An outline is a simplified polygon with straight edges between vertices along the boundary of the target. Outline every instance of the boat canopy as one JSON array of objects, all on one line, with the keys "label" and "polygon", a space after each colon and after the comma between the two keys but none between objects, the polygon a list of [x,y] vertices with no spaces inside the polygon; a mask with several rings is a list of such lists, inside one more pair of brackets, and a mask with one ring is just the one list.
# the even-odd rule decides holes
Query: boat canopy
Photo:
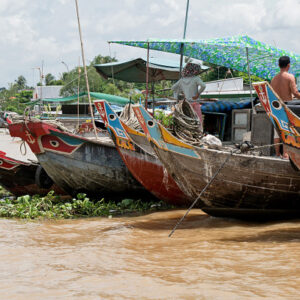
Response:
[{"label": "boat canopy", "polygon": [[[110,103],[119,105],[124,106],[129,103],[130,103],[130,100],[126,98],[118,96],[102,93],[94,92],[90,92],[90,96],[96,99],[105,100],[109,102]],[[75,95],[67,97],[61,98],[53,98],[41,99],[27,104],[36,104],[41,101],[44,102],[70,102],[78,99],[78,95],[76,93]],[[87,92],[83,92],[79,94],[79,97],[87,96]]]},{"label": "boat canopy", "polygon": [[172,53],[181,54],[182,45],[184,44],[183,51],[183,55],[217,65],[227,67],[239,71],[247,73],[247,50],[249,59],[250,73],[264,79],[270,80],[279,72],[278,61],[279,57],[284,56],[289,56],[291,60],[291,67],[290,72],[296,76],[300,76],[300,55],[292,52],[283,50],[253,39],[246,35],[242,36],[234,36],[230,37],[200,40],[163,40],[151,39],[143,41],[110,41],[110,43],[114,43],[143,48],[155,50]]},{"label": "boat canopy", "polygon": [[[111,78],[122,80],[128,82],[135,82],[142,83],[146,82],[147,62],[144,58],[137,58],[130,60],[121,62],[117,62],[101,64],[94,65],[98,73],[106,79]],[[162,80],[177,80],[179,77],[180,63],[176,61],[164,59],[150,58],[149,61],[149,82],[154,82]],[[202,66],[203,71],[209,68],[205,66]]]}]

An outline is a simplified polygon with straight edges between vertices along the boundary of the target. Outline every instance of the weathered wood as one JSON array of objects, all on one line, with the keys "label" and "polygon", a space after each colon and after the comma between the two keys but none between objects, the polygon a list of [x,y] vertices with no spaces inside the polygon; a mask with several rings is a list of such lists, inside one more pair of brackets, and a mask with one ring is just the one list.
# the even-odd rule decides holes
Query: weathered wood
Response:
[{"label": "weathered wood", "polygon": [[[284,218],[288,210],[295,216],[295,210],[300,218],[300,173],[294,170],[289,161],[273,157],[263,157],[244,154],[233,154],[198,203],[198,207],[209,213],[237,217],[237,212],[241,212],[240,217],[246,217],[245,210],[251,211],[253,218],[266,210],[279,212],[285,210]],[[146,134],[151,140],[151,144],[161,161],[180,188],[188,197],[191,203],[196,199],[209,180],[213,177],[219,167],[231,154],[224,151],[194,147],[184,143],[168,133],[165,128],[155,122],[146,112],[143,108],[139,107],[133,109],[138,110],[137,115]]]},{"label": "weathered wood", "polygon": [[[119,153],[124,162],[134,177],[149,191],[158,198],[173,205],[186,206],[188,202],[186,197],[168,173],[154,153],[145,135],[132,129],[122,122],[105,101],[95,101],[96,107],[100,113],[109,131]],[[133,142],[129,136],[129,134],[132,136],[137,136],[143,145],[148,144],[144,148],[151,149],[151,153],[149,153],[144,150],[137,144]]]},{"label": "weathered wood", "polygon": [[39,165],[31,163],[25,163],[18,161],[6,156],[2,151],[0,154],[0,185],[16,196],[29,195],[33,195],[37,194],[43,196],[53,190],[58,194],[63,194],[65,193],[54,184],[48,187],[41,187],[37,185],[36,180],[36,175]]},{"label": "weathered wood", "polygon": [[44,122],[30,121],[26,123],[23,122],[10,125],[10,131],[12,136],[18,136],[24,139],[28,144],[36,155],[40,163],[55,183],[67,192],[72,195],[80,192],[84,192],[92,196],[101,196],[107,194],[111,196],[119,194],[137,197],[148,195],[144,189],[132,176],[117,152],[116,148],[106,141],[102,143],[99,139],[97,140],[83,138],[76,135],[61,131],[53,125],[48,124]]}]

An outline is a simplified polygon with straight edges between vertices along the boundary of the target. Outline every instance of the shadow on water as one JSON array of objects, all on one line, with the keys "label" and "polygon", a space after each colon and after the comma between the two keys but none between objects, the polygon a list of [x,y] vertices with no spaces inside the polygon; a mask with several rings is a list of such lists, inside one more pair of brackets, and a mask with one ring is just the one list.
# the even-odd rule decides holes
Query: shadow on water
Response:
[{"label": "shadow on water", "polygon": [[[232,232],[239,233],[239,235],[226,238],[218,239],[218,241],[247,242],[300,242],[300,224],[300,220],[254,222],[225,218],[214,217],[201,213],[192,214],[187,216],[179,226],[177,230],[184,230],[201,229],[208,231],[211,229],[232,229]],[[167,211],[169,212],[161,213],[158,215],[154,214],[152,218],[150,213],[147,218],[142,218],[132,219],[129,227],[143,230],[156,231],[165,231],[163,230],[171,231],[178,221],[184,215],[184,211]],[[270,230],[270,226],[279,226],[280,228]],[[241,236],[240,232],[244,232]],[[107,227],[106,230],[110,230]],[[294,227],[298,225],[299,227]]]},{"label": "shadow on water", "polygon": [[[214,228],[225,228],[237,226],[242,227],[249,227],[253,226],[258,227],[262,227],[274,223],[266,222],[249,222],[227,218],[218,218],[214,217],[204,214],[198,215],[190,215],[185,218],[181,223],[179,227],[181,229],[186,229],[201,228],[205,229]],[[152,219],[136,220],[132,225],[133,227],[141,229],[154,230],[161,230],[172,229],[177,223],[183,215],[184,213],[180,214],[176,212],[176,215],[170,215],[159,218]]]},{"label": "shadow on water", "polygon": [[237,236],[229,238],[218,239],[218,241],[227,242],[232,242],[245,243],[243,242],[252,243],[257,243],[261,242],[262,243],[266,242],[281,243],[300,243],[300,225],[299,227],[285,228],[276,229],[272,230],[268,230],[263,232],[259,232],[252,235],[248,235],[247,233],[244,235]]}]

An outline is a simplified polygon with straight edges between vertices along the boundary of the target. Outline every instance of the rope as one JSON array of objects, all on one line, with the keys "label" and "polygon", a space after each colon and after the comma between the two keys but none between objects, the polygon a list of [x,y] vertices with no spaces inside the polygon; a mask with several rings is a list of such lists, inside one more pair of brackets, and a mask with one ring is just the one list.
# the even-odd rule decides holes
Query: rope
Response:
[{"label": "rope", "polygon": [[[25,156],[27,154],[27,150],[25,140],[22,140],[21,144],[20,145],[20,151],[21,155]],[[22,150],[22,145],[24,149],[24,153]]]},{"label": "rope", "polygon": [[[198,196],[194,201],[180,220],[176,224],[171,232],[168,237],[171,237],[178,227],[188,214],[198,201],[217,176],[223,168],[228,161],[231,156],[239,151],[239,149],[230,152],[230,154],[222,164],[210,180],[202,190]],[[252,149],[248,149],[251,151],[268,147],[270,147],[278,145],[282,145],[284,143],[274,143],[276,144],[272,144],[255,147]]]},{"label": "rope", "polygon": [[283,145],[283,143],[273,143],[275,144],[271,144],[260,146],[256,146],[252,149],[249,150],[251,151],[264,148],[275,146],[279,145]]},{"label": "rope", "polygon": [[97,131],[94,116],[93,107],[90,94],[90,90],[89,86],[87,70],[85,61],[85,57],[83,43],[81,28],[80,21],[78,4],[78,0],[75,0],[76,11],[77,15],[78,27],[80,40],[81,48],[82,59],[83,63],[85,79],[86,83],[88,97],[90,110],[91,117],[94,131],[95,137],[96,141],[97,139]]},{"label": "rope", "polygon": [[171,232],[168,237],[171,237],[177,228],[185,218],[198,201],[202,195],[211,184],[222,169],[229,159],[236,151],[231,151],[231,152],[226,159],[222,164],[214,175],[202,190],[198,196],[194,201],[192,204],[183,216],[177,223]]},{"label": "rope", "polygon": [[174,120],[174,131],[177,137],[190,144],[195,145],[199,144],[201,139],[203,136],[201,128],[201,123],[198,117],[188,101],[185,100],[175,105]]},{"label": "rope", "polygon": [[132,106],[129,102],[124,108],[119,117],[126,125],[138,131],[142,131],[142,128],[132,108]]}]

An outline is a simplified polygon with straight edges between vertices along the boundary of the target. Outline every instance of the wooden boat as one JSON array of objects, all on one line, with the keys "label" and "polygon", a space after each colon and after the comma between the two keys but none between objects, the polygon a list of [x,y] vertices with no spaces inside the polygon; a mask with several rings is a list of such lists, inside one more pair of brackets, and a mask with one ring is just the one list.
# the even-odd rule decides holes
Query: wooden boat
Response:
[{"label": "wooden boat", "polygon": [[300,135],[299,131],[300,125],[300,119],[292,110],[293,105],[288,105],[281,99],[267,82],[261,82],[259,83],[254,83],[253,85],[256,91],[261,103],[283,142],[284,143],[285,151],[289,156],[292,162],[297,169],[300,170]]},{"label": "wooden boat", "polygon": [[21,137],[30,147],[33,152],[37,157],[41,165],[56,184],[68,193],[72,195],[83,192],[90,196],[101,197],[106,194],[112,197],[121,193],[124,196],[141,197],[146,194],[144,189],[132,176],[120,157],[111,140],[107,138],[84,138],[61,130],[59,126],[42,121],[32,119],[11,124],[9,128],[11,136]]},{"label": "wooden boat", "polygon": [[20,161],[14,159],[7,156],[5,152],[0,151],[0,185],[4,187],[9,192],[16,196],[29,195],[35,195],[37,194],[43,196],[50,192],[52,190],[57,194],[63,194],[63,191],[56,186],[51,179],[42,168],[39,164],[35,163],[27,163]]},{"label": "wooden boat", "polygon": [[281,218],[300,217],[300,173],[293,169],[288,161],[272,157],[255,156],[250,154],[234,153],[230,151],[196,147],[179,140],[158,123],[140,106],[135,106],[134,110],[139,120],[157,155],[175,181],[188,198],[191,203],[195,200],[223,163],[227,160],[220,172],[198,202],[198,206],[204,211],[211,215],[253,219]]},{"label": "wooden boat", "polygon": [[43,196],[53,189],[58,194],[63,194],[63,192],[57,187],[39,164],[35,156],[29,149],[22,155],[20,151],[21,141],[19,140],[13,140],[7,132],[7,130],[1,129],[0,134],[0,185],[16,196],[38,194]]},{"label": "wooden boat", "polygon": [[[149,191],[158,198],[170,204],[183,206],[188,204],[186,197],[166,170],[153,151],[144,133],[139,132],[131,128],[121,121],[106,101],[94,101],[95,105],[111,135],[111,136],[120,155],[126,165],[134,177]],[[144,150],[129,137],[129,134],[137,136],[146,143],[151,150],[150,153]]]}]

